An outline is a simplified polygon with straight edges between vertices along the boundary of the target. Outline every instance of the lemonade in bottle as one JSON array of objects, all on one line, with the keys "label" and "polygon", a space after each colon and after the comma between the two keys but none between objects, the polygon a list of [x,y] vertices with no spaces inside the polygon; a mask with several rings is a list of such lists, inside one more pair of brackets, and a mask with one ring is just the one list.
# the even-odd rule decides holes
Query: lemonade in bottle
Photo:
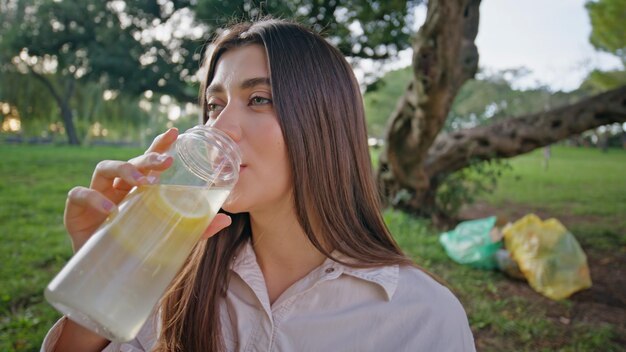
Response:
[{"label": "lemonade in bottle", "polygon": [[159,180],[158,184],[135,187],[119,205],[118,211],[109,217],[52,281],[45,290],[46,299],[57,309],[76,322],[113,341],[127,341],[134,338],[201,236],[228,196],[238,177],[240,157],[236,144],[219,130],[199,125],[181,135],[168,153],[175,159],[173,165],[161,174],[154,174]]}]

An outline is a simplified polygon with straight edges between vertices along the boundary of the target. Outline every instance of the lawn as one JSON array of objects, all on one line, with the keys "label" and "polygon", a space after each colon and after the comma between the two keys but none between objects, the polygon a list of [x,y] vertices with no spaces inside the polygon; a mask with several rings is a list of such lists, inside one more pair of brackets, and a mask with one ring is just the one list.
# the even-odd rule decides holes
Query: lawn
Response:
[{"label": "lawn", "polygon": [[71,255],[70,241],[65,234],[62,222],[63,209],[67,192],[75,185],[88,185],[92,171],[98,161],[105,158],[129,158],[139,150],[110,148],[82,148],[39,146],[12,146],[0,145],[0,152],[3,156],[0,166],[0,237],[0,253],[3,263],[0,268],[0,351],[36,351],[51,323],[59,316],[43,299],[43,288]]},{"label": "lawn", "polygon": [[626,250],[626,151],[613,149],[604,154],[596,149],[557,147],[552,147],[552,156],[546,170],[543,165],[544,159],[542,150],[515,158],[511,170],[506,171],[503,177],[499,180],[496,192],[483,197],[483,201],[473,208],[468,217],[486,215],[496,210],[502,222],[514,220],[527,213],[534,212],[543,218],[556,217],[568,227],[577,237],[579,241],[593,250],[614,251],[617,247],[623,254]]},{"label": "lawn", "polygon": [[[496,192],[481,200],[476,207],[466,209],[466,214],[483,215],[492,214],[512,218],[532,210],[543,216],[554,216],[562,220],[580,240],[590,257],[594,287],[567,300],[555,302],[534,293],[525,283],[511,280],[497,272],[475,270],[452,263],[438,243],[436,233],[428,221],[417,219],[396,211],[385,211],[385,218],[402,247],[421,265],[446,281],[466,307],[479,350],[484,351],[514,350],[519,351],[623,351],[625,342],[626,304],[624,297],[624,267],[626,255],[626,180],[626,152],[610,151],[607,155],[593,150],[554,148],[547,172],[541,167],[542,155],[540,151],[512,160],[512,170],[505,173]],[[43,288],[71,255],[70,244],[63,230],[62,214],[66,193],[73,185],[87,185],[94,166],[101,159],[126,159],[142,151],[135,149],[113,148],[83,148],[0,145],[3,160],[0,164],[0,219],[1,229],[0,254],[3,260],[0,275],[0,351],[37,351],[43,337],[58,315],[43,299]]]},{"label": "lawn", "polygon": [[[543,165],[543,153],[538,151],[516,158],[511,170],[499,181],[498,191],[487,197],[489,202],[499,207],[505,207],[509,201],[530,206],[547,213],[551,212],[585,219],[609,220],[610,224],[604,228],[620,228],[626,233],[626,152],[622,150],[613,150],[603,153],[596,149],[553,147],[550,160],[546,170]],[[599,228],[604,226],[598,224]]]}]

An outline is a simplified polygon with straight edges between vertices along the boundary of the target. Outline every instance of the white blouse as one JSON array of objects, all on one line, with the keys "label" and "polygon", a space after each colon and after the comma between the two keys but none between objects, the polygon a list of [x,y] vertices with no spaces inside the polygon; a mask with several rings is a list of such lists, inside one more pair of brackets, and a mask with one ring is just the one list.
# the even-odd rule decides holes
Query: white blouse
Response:
[{"label": "white blouse", "polygon": [[[473,338],[464,309],[453,294],[422,271],[410,266],[390,266],[366,269],[352,268],[327,259],[324,263],[287,289],[274,303],[270,303],[263,275],[257,262],[252,246],[248,243],[235,258],[227,295],[221,304],[221,318],[225,344],[228,351],[451,351],[475,351]],[[110,343],[103,351],[107,352],[120,351],[149,351],[154,347],[159,329],[159,319],[155,313],[144,325],[135,339],[125,343]],[[41,351],[53,351],[66,319],[63,318],[49,331],[43,343]]]}]

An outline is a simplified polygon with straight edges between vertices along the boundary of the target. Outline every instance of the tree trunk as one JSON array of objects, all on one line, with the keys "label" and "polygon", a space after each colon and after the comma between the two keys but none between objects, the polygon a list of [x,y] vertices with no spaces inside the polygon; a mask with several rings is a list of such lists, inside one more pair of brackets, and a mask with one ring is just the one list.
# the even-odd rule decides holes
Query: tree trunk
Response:
[{"label": "tree trunk", "polygon": [[74,124],[73,119],[73,114],[70,106],[68,101],[69,97],[60,103],[61,114],[64,125],[68,138],[68,143],[71,145],[80,145],[80,141],[77,134]]},{"label": "tree trunk", "polygon": [[[434,193],[429,192],[432,188],[431,179],[425,172],[423,164],[430,146],[443,126],[453,100],[462,84],[475,75],[478,65],[478,53],[474,41],[478,31],[479,8],[480,0],[450,0],[446,1],[430,0],[428,4],[427,18],[417,35],[413,45],[413,66],[414,80],[408,87],[397,108],[391,117],[386,136],[386,146],[380,157],[380,165],[378,177],[381,190],[386,198],[392,205],[426,215],[435,210],[428,203],[434,204]],[[421,197],[414,197],[419,193]]]},{"label": "tree trunk", "polygon": [[473,161],[516,156],[605,124],[626,121],[626,86],[581,101],[575,104],[531,115],[501,120],[490,125],[439,135],[455,96],[463,83],[474,76],[477,68],[478,55],[474,42],[478,27],[478,13],[480,0],[429,0],[427,20],[418,33],[413,46],[414,51],[413,62],[414,79],[409,85],[390,118],[386,138],[386,145],[380,157],[378,179],[381,192],[387,204],[414,214],[445,221],[453,214],[446,214],[437,206],[436,197],[438,188],[449,175],[470,165]]},{"label": "tree trunk", "polygon": [[76,132],[73,119],[73,114],[69,102],[74,93],[75,81],[72,77],[68,78],[62,96],[54,86],[50,80],[43,75],[31,69],[30,73],[39,80],[48,90],[53,96],[56,103],[59,108],[66,133],[69,145],[80,145],[80,141]]}]

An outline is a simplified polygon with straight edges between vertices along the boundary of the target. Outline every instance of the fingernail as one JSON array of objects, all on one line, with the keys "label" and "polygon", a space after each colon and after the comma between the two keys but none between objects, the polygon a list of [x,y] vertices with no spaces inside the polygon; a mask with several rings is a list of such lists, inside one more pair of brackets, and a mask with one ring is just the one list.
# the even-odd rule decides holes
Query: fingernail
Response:
[{"label": "fingernail", "polygon": [[161,163],[166,161],[169,157],[169,155],[165,154],[161,154],[156,157],[157,162]]},{"label": "fingernail", "polygon": [[132,173],[132,177],[137,181],[141,181],[140,180],[145,177],[144,176],[143,174],[137,171],[135,171]]},{"label": "fingernail", "polygon": [[102,201],[102,205],[103,209],[107,212],[111,212],[115,205],[111,202],[106,200],[104,201]]},{"label": "fingernail", "polygon": [[146,181],[147,180],[149,184],[153,184],[157,183],[157,177],[152,175],[150,175],[146,177]]}]

